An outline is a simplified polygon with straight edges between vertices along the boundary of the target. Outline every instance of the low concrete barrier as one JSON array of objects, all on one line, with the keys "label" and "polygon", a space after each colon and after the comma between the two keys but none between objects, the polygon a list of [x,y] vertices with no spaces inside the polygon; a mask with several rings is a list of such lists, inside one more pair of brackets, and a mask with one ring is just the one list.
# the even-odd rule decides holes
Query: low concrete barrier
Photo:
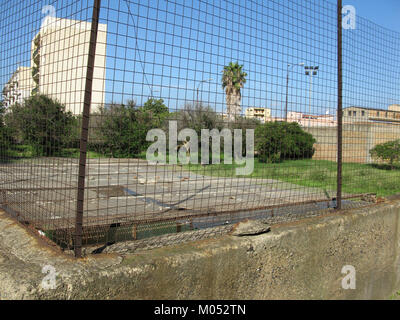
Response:
[{"label": "low concrete barrier", "polygon": [[[77,261],[72,257],[48,245],[12,219],[5,212],[0,212],[0,299],[388,299],[400,286],[400,247],[399,226],[400,202],[394,201],[375,205],[362,209],[356,209],[309,219],[285,225],[273,226],[271,231],[262,235],[244,237],[224,236],[217,239],[194,242],[141,252],[118,252],[88,256],[84,259]],[[355,270],[355,289],[343,289],[342,282],[346,275],[341,273],[344,266],[353,266]]]}]

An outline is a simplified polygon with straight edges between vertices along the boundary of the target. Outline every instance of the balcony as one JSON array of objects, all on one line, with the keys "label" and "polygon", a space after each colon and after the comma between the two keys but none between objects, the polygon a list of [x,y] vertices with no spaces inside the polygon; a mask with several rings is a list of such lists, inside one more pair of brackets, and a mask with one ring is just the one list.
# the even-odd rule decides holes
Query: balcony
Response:
[{"label": "balcony", "polygon": [[39,46],[40,42],[40,34],[39,34],[35,37],[34,42],[34,44],[37,46]]},{"label": "balcony", "polygon": [[34,96],[38,94],[39,92],[39,87],[35,87],[31,92],[31,95]]},{"label": "balcony", "polygon": [[37,47],[35,51],[34,51],[32,55],[33,59],[33,61],[37,64],[41,63],[40,62],[40,47]]},{"label": "balcony", "polygon": [[40,68],[34,67],[32,69],[32,74],[33,80],[37,83],[39,83],[40,76],[39,69]]}]

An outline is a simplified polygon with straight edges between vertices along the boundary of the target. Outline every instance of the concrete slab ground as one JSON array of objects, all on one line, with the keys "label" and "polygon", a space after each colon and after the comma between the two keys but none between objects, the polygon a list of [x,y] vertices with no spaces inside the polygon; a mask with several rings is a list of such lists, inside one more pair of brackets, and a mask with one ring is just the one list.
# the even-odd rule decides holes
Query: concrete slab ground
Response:
[{"label": "concrete slab ground", "polygon": [[[400,288],[400,201],[391,201],[362,208],[333,213],[320,217],[314,217],[291,223],[273,226],[270,232],[256,236],[238,237],[227,235],[213,239],[192,242],[146,251],[122,252],[94,255],[78,260],[50,246],[16,222],[4,212],[0,212],[0,299],[387,299]],[[345,290],[342,286],[343,279],[342,268],[347,265],[355,266],[356,274],[356,290]],[[55,277],[55,286],[51,289],[42,281],[50,276],[41,272],[48,269]]]},{"label": "concrete slab ground", "polygon": [[[320,189],[302,186],[271,179],[212,177],[202,174],[201,170],[194,172],[177,165],[149,165],[147,161],[136,159],[89,159],[87,165],[87,173],[84,209],[84,225],[108,225],[121,222],[151,220],[185,217],[208,212],[226,212],[234,210],[246,210],[268,206],[295,203],[316,200],[327,199],[326,192]],[[77,193],[78,160],[65,158],[41,158],[0,165],[0,177],[3,202],[7,203],[7,207],[24,216],[26,220],[33,221],[44,229],[51,230],[62,228],[73,228],[75,224]],[[332,191],[330,197],[335,196]]]}]

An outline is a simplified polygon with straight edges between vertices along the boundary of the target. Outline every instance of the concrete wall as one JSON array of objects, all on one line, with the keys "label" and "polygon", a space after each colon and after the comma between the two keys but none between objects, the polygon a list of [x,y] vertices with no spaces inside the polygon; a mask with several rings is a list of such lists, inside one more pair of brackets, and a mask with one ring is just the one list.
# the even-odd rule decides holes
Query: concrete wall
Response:
[{"label": "concrete wall", "polygon": [[[236,237],[228,235],[217,239],[200,241],[130,254],[128,242],[125,250],[90,257],[77,261],[46,245],[12,220],[4,213],[0,213],[0,288],[1,298],[46,299],[388,299],[400,286],[400,202],[388,202],[366,208],[331,214],[322,218],[312,218],[295,223],[273,227],[271,233],[250,237]],[[57,273],[56,290],[45,290],[40,286],[44,276],[41,271],[44,265],[53,265]],[[344,276],[341,272],[343,265],[353,265],[356,269],[356,290],[344,290],[341,284]]]},{"label": "concrete wall", "polygon": [[[396,124],[382,123],[364,123],[349,123],[343,125],[343,162],[360,163],[372,163],[373,161],[370,155],[370,150],[378,144],[380,144],[398,139],[400,139],[400,125]],[[313,159],[318,160],[322,160],[337,161],[337,127],[305,127],[304,130],[312,134],[317,141],[315,145],[316,152],[315,153]]]}]

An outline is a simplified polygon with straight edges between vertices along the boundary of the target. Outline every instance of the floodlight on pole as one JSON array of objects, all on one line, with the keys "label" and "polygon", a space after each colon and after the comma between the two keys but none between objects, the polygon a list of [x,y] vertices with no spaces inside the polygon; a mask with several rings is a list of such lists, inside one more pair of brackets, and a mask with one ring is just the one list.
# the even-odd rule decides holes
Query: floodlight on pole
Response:
[{"label": "floodlight on pole", "polygon": [[311,116],[311,110],[312,92],[312,78],[317,75],[319,70],[319,66],[305,66],[305,75],[310,76],[310,81],[309,98],[309,116]]}]

